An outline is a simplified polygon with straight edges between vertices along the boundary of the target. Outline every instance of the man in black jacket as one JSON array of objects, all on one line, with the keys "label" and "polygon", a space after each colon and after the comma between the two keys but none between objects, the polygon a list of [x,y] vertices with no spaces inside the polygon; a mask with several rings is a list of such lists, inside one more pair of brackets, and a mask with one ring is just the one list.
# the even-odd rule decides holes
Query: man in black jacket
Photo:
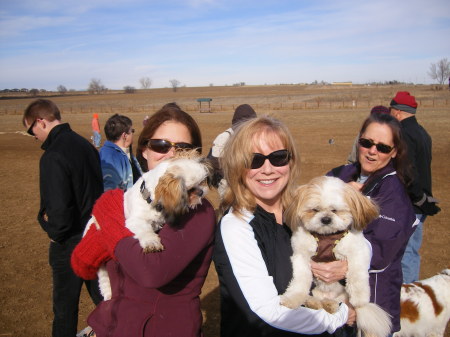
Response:
[{"label": "man in black jacket", "polygon": [[420,260],[419,250],[422,240],[423,223],[427,216],[432,216],[439,212],[440,208],[436,205],[437,200],[433,198],[432,193],[431,163],[432,157],[432,142],[431,138],[427,132],[417,121],[415,114],[418,106],[414,96],[407,92],[398,92],[392,100],[390,104],[391,115],[401,122],[402,129],[402,134],[403,138],[407,144],[407,149],[412,171],[412,182],[407,186],[407,190],[414,207],[417,218],[420,222],[409,240],[402,262],[403,279],[404,283],[410,283],[419,280]]},{"label": "man in black jacket", "polygon": [[39,99],[32,102],[26,109],[23,116],[23,124],[28,129],[28,133],[43,143],[41,148],[45,151],[40,160],[40,209],[38,215],[38,220],[41,226],[50,238],[49,261],[52,269],[53,285],[53,307],[54,315],[52,337],[74,337],[76,333],[78,320],[78,307],[81,288],[85,282],[90,295],[96,305],[102,300],[97,281],[84,281],[76,276],[72,271],[70,262],[71,254],[74,248],[81,239],[85,226],[91,215],[92,208],[96,200],[103,192],[102,176],[98,152],[86,139],[71,130],[69,124],[61,122],[61,115],[57,106],[51,100]]}]

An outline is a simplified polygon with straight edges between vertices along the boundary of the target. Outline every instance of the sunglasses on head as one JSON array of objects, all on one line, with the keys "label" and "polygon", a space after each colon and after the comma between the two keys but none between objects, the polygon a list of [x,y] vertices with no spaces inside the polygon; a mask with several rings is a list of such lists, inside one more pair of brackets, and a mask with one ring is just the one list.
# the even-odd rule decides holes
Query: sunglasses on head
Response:
[{"label": "sunglasses on head", "polygon": [[182,142],[176,143],[167,140],[161,139],[150,139],[147,143],[147,147],[152,150],[158,153],[165,154],[169,152],[172,147],[173,147],[177,150],[190,150],[195,148],[195,146],[191,144]]},{"label": "sunglasses on head", "polygon": [[288,164],[291,158],[291,156],[288,150],[284,149],[285,150],[281,150],[275,151],[273,152],[268,155],[264,155],[259,153],[255,153],[253,154],[253,158],[251,164],[251,169],[257,169],[263,166],[267,158],[269,161],[273,166],[280,167],[284,166]]},{"label": "sunglasses on head", "polygon": [[364,138],[360,138],[358,142],[359,142],[359,145],[363,147],[368,149],[375,145],[377,150],[378,151],[382,153],[386,154],[390,153],[393,149],[394,147],[380,143],[376,144],[371,140]]}]

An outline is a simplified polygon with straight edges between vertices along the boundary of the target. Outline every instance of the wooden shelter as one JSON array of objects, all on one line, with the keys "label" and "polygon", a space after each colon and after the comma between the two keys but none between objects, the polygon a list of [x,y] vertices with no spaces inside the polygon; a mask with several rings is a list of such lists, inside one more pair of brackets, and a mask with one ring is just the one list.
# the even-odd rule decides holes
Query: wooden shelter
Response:
[{"label": "wooden shelter", "polygon": [[[198,97],[197,102],[199,102],[199,111],[200,113],[205,112],[211,113],[211,104],[212,98],[199,98]],[[205,108],[202,109],[202,103],[207,101],[208,105],[207,109]]]}]

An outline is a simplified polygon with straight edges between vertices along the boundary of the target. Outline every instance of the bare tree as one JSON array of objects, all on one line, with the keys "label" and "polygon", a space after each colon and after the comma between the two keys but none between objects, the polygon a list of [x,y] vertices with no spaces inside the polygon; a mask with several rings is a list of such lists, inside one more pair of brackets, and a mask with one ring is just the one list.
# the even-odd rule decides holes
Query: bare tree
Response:
[{"label": "bare tree", "polygon": [[173,79],[169,81],[171,85],[174,92],[176,92],[180,84],[180,81],[176,80],[177,79]]},{"label": "bare tree", "polygon": [[135,87],[129,86],[125,86],[124,88],[124,92],[127,93],[135,93],[136,91]]},{"label": "bare tree", "polygon": [[89,82],[88,92],[92,94],[98,94],[102,93],[106,91],[106,87],[102,84],[100,79],[91,79],[90,84]]},{"label": "bare tree", "polygon": [[33,88],[29,90],[29,94],[33,97],[37,97],[39,93],[39,90],[35,88]]},{"label": "bare tree", "polygon": [[58,85],[57,90],[61,95],[65,95],[63,94],[67,93],[68,90],[67,89],[64,85]]},{"label": "bare tree", "polygon": [[450,75],[450,63],[447,58],[444,58],[435,63],[431,63],[429,72],[428,73],[431,78],[435,80],[440,84],[443,85]]},{"label": "bare tree", "polygon": [[150,88],[152,84],[152,80],[148,77],[144,77],[139,80],[139,81],[141,85],[142,89],[148,89]]}]

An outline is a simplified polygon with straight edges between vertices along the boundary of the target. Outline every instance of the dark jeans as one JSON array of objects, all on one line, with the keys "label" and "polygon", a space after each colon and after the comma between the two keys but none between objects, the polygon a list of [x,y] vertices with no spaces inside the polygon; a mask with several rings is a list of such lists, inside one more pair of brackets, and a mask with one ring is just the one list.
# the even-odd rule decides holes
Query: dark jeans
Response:
[{"label": "dark jeans", "polygon": [[53,308],[54,316],[52,334],[53,337],[76,337],[78,318],[78,307],[81,290],[83,283],[85,283],[90,296],[96,305],[102,300],[98,285],[98,280],[89,281],[85,281],[74,274],[72,270],[70,262],[71,254],[75,247],[81,239],[81,234],[72,237],[63,243],[51,242],[49,249],[49,263],[52,269],[53,285]]}]

